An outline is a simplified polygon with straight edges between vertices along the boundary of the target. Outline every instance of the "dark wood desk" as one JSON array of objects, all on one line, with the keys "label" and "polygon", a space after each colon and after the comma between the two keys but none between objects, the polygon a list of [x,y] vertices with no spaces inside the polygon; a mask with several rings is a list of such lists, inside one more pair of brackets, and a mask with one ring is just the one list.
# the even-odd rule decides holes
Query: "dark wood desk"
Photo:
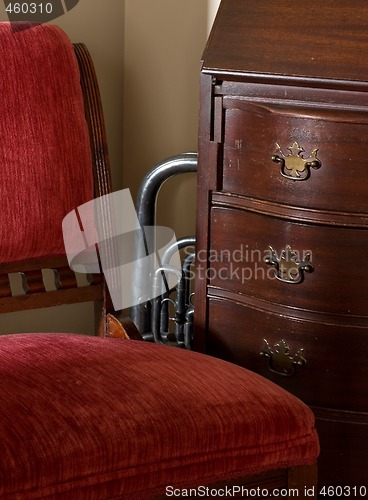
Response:
[{"label": "dark wood desk", "polygon": [[322,448],[319,466],[320,485],[347,485],[359,487],[367,483],[368,455],[368,200],[368,4],[365,0],[292,2],[288,0],[223,0],[204,54],[202,69],[199,153],[195,348],[244,366],[269,378],[298,396],[314,409]]}]

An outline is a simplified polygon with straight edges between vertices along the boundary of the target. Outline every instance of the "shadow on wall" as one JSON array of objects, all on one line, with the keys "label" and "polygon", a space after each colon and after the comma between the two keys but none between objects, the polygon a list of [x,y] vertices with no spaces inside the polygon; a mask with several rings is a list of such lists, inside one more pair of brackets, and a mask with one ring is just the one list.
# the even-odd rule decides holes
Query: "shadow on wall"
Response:
[{"label": "shadow on wall", "polygon": [[[195,0],[182,1],[178,0],[135,0],[125,4],[125,69],[124,92],[124,150],[123,185],[130,188],[134,199],[140,183],[145,175],[155,164],[168,157],[187,151],[197,151],[199,95],[199,77],[201,56],[206,42],[207,32],[207,2]],[[179,236],[195,233],[195,199],[196,183],[194,174],[186,174],[168,181],[164,186],[159,199],[157,223],[173,228]]]}]

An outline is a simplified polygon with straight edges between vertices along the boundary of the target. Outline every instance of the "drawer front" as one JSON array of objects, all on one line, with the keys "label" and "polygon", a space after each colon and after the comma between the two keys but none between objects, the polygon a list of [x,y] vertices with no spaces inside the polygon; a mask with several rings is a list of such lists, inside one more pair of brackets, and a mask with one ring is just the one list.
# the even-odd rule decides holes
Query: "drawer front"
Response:
[{"label": "drawer front", "polygon": [[[368,351],[368,328],[346,326],[339,324],[327,324],[314,321],[301,321],[298,317],[274,311],[270,308],[246,304],[236,299],[222,298],[211,295],[209,299],[209,322],[207,344],[207,353],[238,364],[270,379],[296,395],[310,405],[354,411],[368,411],[368,394],[366,384],[368,377],[367,355]],[[290,349],[289,354],[284,352],[282,342],[284,340]],[[306,364],[293,364],[295,371],[291,365],[293,360],[297,363],[302,357]],[[264,347],[266,339],[269,348]],[[267,354],[260,355],[261,351]]]},{"label": "drawer front", "polygon": [[367,317],[368,267],[368,260],[366,256],[368,245],[368,229],[357,229],[292,222],[288,220],[238,209],[214,206],[211,210],[211,249],[205,260],[203,255],[198,254],[198,279],[207,278],[211,286],[255,297],[276,304],[286,304],[292,308],[329,314]]},{"label": "drawer front", "polygon": [[368,123],[368,113],[358,114],[319,112],[313,108],[306,110],[295,107],[287,110],[280,107],[269,108],[230,101],[227,106],[235,106],[225,110],[225,122],[222,187],[223,190],[257,198],[308,208],[368,213],[368,184],[365,180],[367,171],[368,149]]}]

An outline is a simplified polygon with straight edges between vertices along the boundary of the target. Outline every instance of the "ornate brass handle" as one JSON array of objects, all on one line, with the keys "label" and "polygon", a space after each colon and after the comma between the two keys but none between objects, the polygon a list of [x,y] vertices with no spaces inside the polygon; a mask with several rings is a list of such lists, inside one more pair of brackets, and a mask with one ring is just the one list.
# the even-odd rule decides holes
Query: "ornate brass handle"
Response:
[{"label": "ornate brass handle", "polygon": [[282,152],[280,145],[276,142],[276,149],[272,157],[272,161],[280,164],[280,173],[285,177],[297,181],[307,180],[310,176],[310,168],[317,169],[321,167],[321,162],[317,157],[318,149],[314,149],[307,158],[304,158],[302,154],[305,150],[295,141],[292,145],[287,148],[290,154],[286,155]]},{"label": "ornate brass handle", "polygon": [[306,360],[303,355],[304,351],[303,349],[299,349],[293,357],[290,354],[290,346],[283,340],[282,340],[274,346],[274,350],[272,350],[267,340],[264,338],[264,345],[260,352],[260,355],[268,358],[268,367],[270,371],[279,375],[291,377],[296,373],[296,366],[303,366],[306,364]]},{"label": "ornate brass handle", "polygon": [[314,269],[311,260],[311,254],[307,252],[302,260],[298,260],[298,253],[292,249],[290,245],[288,245],[281,252],[279,256],[272,246],[269,246],[269,256],[266,256],[264,260],[269,265],[274,267],[274,276],[280,281],[291,284],[296,284],[301,283],[304,279],[304,272],[311,273]]}]

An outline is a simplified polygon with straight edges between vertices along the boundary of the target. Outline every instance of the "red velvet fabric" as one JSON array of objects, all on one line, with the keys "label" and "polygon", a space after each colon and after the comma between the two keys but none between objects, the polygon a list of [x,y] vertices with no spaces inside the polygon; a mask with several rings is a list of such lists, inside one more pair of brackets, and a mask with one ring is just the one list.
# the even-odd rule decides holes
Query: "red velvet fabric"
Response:
[{"label": "red velvet fabric", "polygon": [[0,123],[0,224],[2,235],[0,242],[0,262],[21,261],[25,259],[65,254],[61,230],[61,221],[68,212],[93,197],[92,164],[87,126],[77,64],[72,45],[67,37],[58,27],[45,24],[22,30],[13,30],[9,23],[3,22],[0,26],[0,75],[1,116]]},{"label": "red velvet fabric", "polygon": [[51,498],[100,500],[110,498],[147,499],[156,494],[164,494],[166,485],[188,487],[279,468],[315,463],[319,450],[312,411],[295,397],[258,375],[223,361],[185,350],[141,342],[61,334],[19,334],[0,337],[0,498],[25,500],[36,498]]}]

